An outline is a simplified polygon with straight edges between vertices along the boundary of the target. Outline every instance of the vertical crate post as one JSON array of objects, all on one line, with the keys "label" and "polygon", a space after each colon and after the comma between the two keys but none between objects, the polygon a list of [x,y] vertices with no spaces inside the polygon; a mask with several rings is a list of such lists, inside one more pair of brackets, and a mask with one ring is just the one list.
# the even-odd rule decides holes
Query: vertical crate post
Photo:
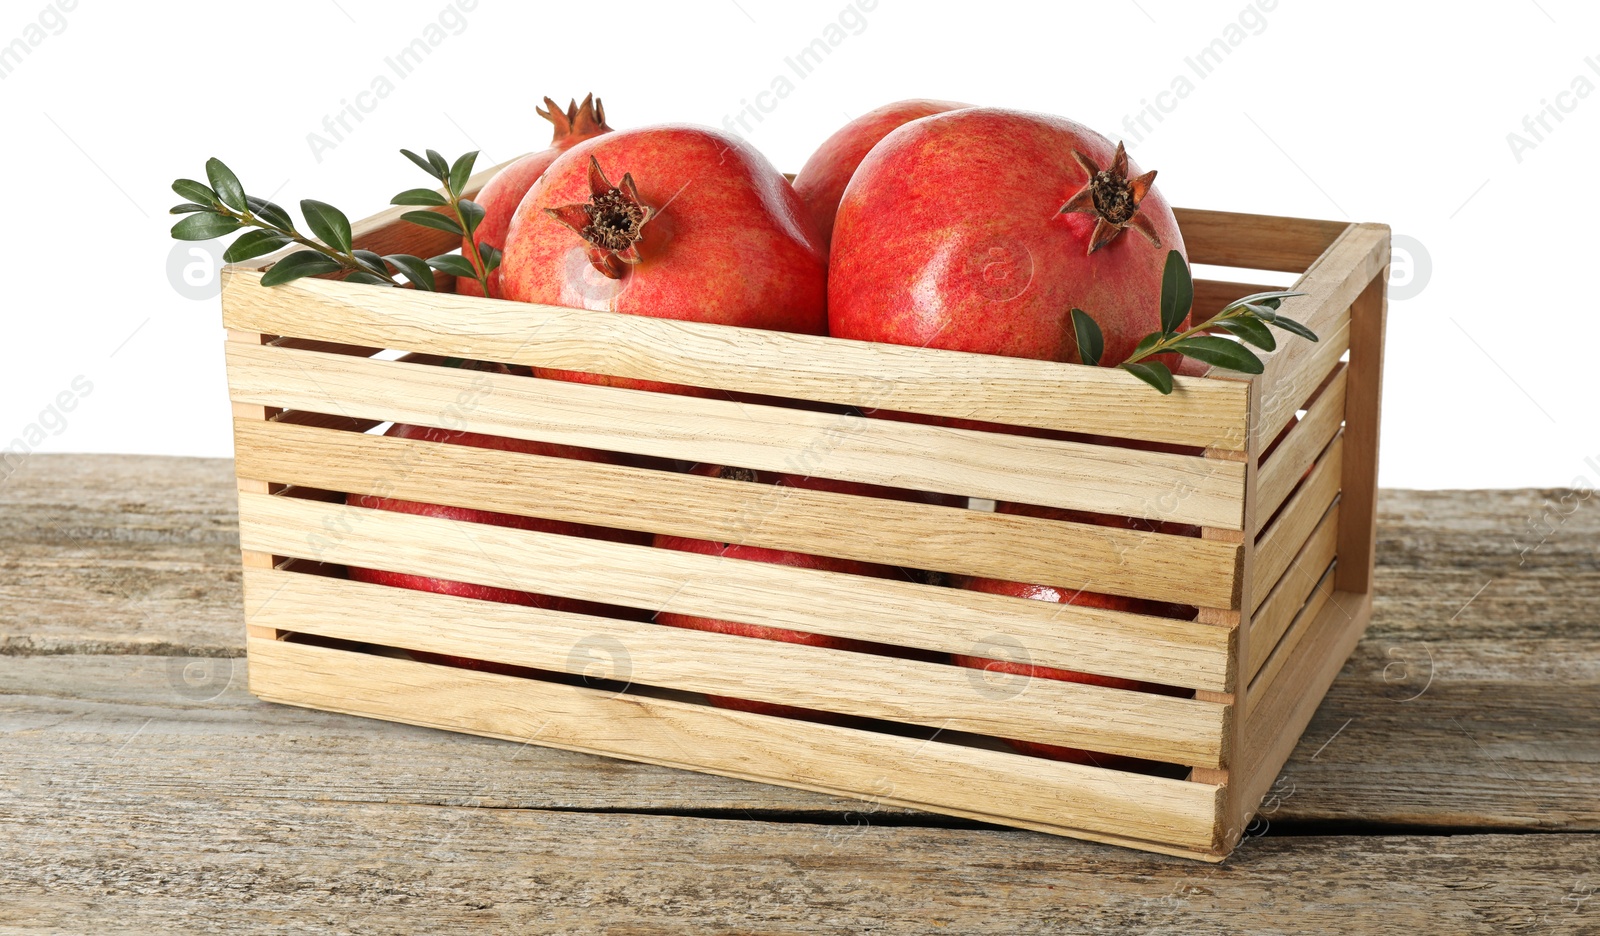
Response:
[{"label": "vertical crate post", "polygon": [[1386,320],[1386,298],[1389,267],[1387,261],[1350,307],[1350,356],[1346,402],[1340,514],[1335,585],[1338,590],[1359,593],[1370,593],[1375,561],[1376,499],[1384,332]]},{"label": "vertical crate post", "polygon": [[[1239,801],[1238,784],[1229,782],[1242,737],[1241,713],[1248,674],[1242,672],[1243,653],[1248,644],[1250,589],[1254,550],[1254,507],[1258,453],[1255,433],[1250,428],[1259,411],[1259,382],[1248,381],[1249,391],[1246,422],[1240,442],[1244,451],[1211,447],[1204,451],[1205,458],[1220,461],[1243,462],[1245,466],[1244,510],[1240,530],[1202,528],[1202,539],[1242,544],[1237,575],[1238,587],[1233,608],[1200,607],[1196,621],[1234,630],[1231,654],[1235,663],[1229,692],[1196,691],[1195,699],[1232,706],[1232,715],[1225,729],[1224,750],[1226,759],[1222,768],[1192,768],[1189,780],[1223,786],[1224,792],[1217,824],[1215,847],[1221,855],[1230,852],[1242,835],[1247,812]],[[1209,374],[1231,380],[1219,373]]]}]

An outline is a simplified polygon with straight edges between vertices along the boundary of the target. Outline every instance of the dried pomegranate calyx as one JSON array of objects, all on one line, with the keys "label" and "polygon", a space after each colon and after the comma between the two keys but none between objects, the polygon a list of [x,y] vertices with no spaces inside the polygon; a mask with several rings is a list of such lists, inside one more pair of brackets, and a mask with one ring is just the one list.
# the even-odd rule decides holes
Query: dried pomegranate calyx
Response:
[{"label": "dried pomegranate calyx", "polygon": [[591,155],[589,169],[590,199],[585,203],[544,209],[547,214],[578,234],[587,243],[590,262],[600,272],[610,278],[621,278],[624,268],[621,264],[638,264],[641,258],[637,247],[643,236],[643,226],[654,216],[654,209],[641,201],[630,173],[625,173],[617,186],[609,182],[595,157]]},{"label": "dried pomegranate calyx", "polygon": [[570,101],[567,109],[563,111],[555,101],[548,96],[544,98],[544,108],[536,108],[536,113],[550,121],[554,126],[552,145],[574,142],[612,129],[606,125],[602,101],[590,93],[580,104],[574,100]]},{"label": "dried pomegranate calyx", "polygon": [[1057,213],[1081,212],[1094,215],[1097,219],[1088,250],[1089,255],[1111,242],[1127,227],[1132,227],[1142,234],[1157,248],[1161,247],[1161,240],[1149,218],[1138,209],[1151,189],[1157,173],[1153,170],[1132,179],[1128,177],[1128,160],[1124,144],[1119,142],[1112,164],[1103,170],[1092,158],[1075,149],[1072,154],[1090,176],[1084,187],[1070,198]]}]

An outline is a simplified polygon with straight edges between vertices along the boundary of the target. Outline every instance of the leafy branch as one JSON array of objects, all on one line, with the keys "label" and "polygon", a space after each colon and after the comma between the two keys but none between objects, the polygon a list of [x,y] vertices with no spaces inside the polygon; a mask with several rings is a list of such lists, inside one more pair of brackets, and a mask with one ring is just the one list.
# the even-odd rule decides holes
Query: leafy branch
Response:
[{"label": "leafy branch", "polygon": [[425,188],[410,189],[395,196],[390,203],[403,206],[450,207],[454,217],[436,211],[420,210],[403,213],[402,219],[418,225],[455,234],[463,238],[462,255],[444,254],[425,261],[429,266],[452,275],[476,279],[484,295],[489,296],[488,274],[500,265],[501,251],[489,245],[479,243],[474,235],[485,216],[485,210],[477,203],[468,199],[463,195],[479,152],[468,152],[449,164],[436,150],[428,149],[424,158],[409,150],[401,149],[402,154],[444,185],[447,195]]},{"label": "leafy branch", "polygon": [[244,231],[224,253],[224,262],[235,263],[263,256],[294,244],[303,247],[273,264],[262,276],[262,285],[274,286],[308,276],[344,271],[346,282],[402,287],[396,273],[419,290],[434,291],[434,270],[477,280],[487,296],[487,275],[500,264],[501,251],[470,238],[484,218],[484,209],[463,194],[478,153],[467,153],[451,164],[430,148],[425,159],[403,149],[402,153],[443,183],[449,196],[430,189],[411,189],[394,197],[392,204],[451,208],[453,215],[427,210],[405,212],[403,221],[456,234],[472,245],[465,256],[448,253],[425,260],[408,254],[383,255],[353,247],[351,225],[346,215],[332,205],[307,198],[299,204],[311,237],[300,232],[283,206],[246,193],[236,175],[216,157],[206,161],[207,184],[186,178],[173,182],[172,189],[187,201],[170,209],[173,215],[188,215],[173,226],[171,233],[177,240],[204,241]]},{"label": "leafy branch", "polygon": [[[1183,331],[1178,330],[1192,309],[1194,289],[1189,267],[1179,251],[1169,250],[1164,267],[1160,303],[1161,330],[1143,337],[1129,357],[1118,365],[1166,395],[1173,391],[1172,371],[1161,362],[1147,359],[1166,353],[1177,353],[1212,365],[1251,374],[1263,373],[1264,364],[1248,345],[1272,352],[1278,345],[1269,325],[1314,342],[1319,340],[1316,334],[1302,324],[1277,312],[1283,300],[1305,294],[1297,291],[1272,291],[1253,294],[1234,301],[1208,320]],[[1098,365],[1104,349],[1103,333],[1092,317],[1077,307],[1070,312],[1083,364]],[[1216,329],[1226,331],[1238,338],[1238,342],[1213,333]]]}]

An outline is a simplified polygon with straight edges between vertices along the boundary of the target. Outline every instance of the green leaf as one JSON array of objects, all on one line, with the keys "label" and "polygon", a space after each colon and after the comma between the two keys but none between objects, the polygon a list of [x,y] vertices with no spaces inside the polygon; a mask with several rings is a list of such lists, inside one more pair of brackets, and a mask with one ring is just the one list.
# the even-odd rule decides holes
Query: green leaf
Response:
[{"label": "green leaf", "polygon": [[477,246],[486,271],[493,271],[499,267],[503,258],[502,251],[490,245],[480,242]]},{"label": "green leaf", "polygon": [[1071,315],[1081,362],[1092,367],[1098,365],[1104,348],[1103,334],[1097,323],[1081,309],[1071,308]]},{"label": "green leaf", "polygon": [[352,255],[366,264],[375,272],[380,272],[387,277],[389,271],[382,256],[371,250],[356,249],[352,251]]},{"label": "green leaf", "polygon": [[441,154],[433,149],[425,150],[428,162],[432,167],[436,176],[448,184],[449,178],[449,163]]},{"label": "green leaf", "polygon": [[394,265],[402,274],[420,290],[434,291],[434,275],[432,269],[421,258],[411,255],[399,254],[384,256],[389,263]]},{"label": "green leaf", "polygon": [[1266,322],[1272,322],[1276,317],[1276,304],[1279,300],[1268,300],[1263,303],[1247,303],[1239,304],[1232,308],[1243,308],[1259,319]]},{"label": "green leaf", "polygon": [[1249,374],[1258,374],[1263,372],[1263,363],[1256,355],[1241,343],[1217,336],[1202,335],[1188,338],[1176,343],[1172,350],[1205,363]]},{"label": "green leaf", "polygon": [[1193,284],[1187,263],[1178,251],[1170,249],[1166,259],[1163,274],[1160,304],[1162,331],[1167,332],[1177,332],[1188,315],[1193,303]]},{"label": "green leaf", "polygon": [[446,273],[471,279],[476,279],[477,274],[470,261],[464,257],[454,254],[446,254],[430,258],[426,262],[428,266]]},{"label": "green leaf", "polygon": [[261,282],[263,286],[276,286],[299,278],[332,272],[342,269],[341,264],[316,251],[304,250],[292,254],[272,266],[262,277]]},{"label": "green leaf", "polygon": [[223,259],[229,263],[236,263],[262,256],[277,250],[291,243],[289,238],[270,230],[256,229],[243,234],[233,242],[225,253]]},{"label": "green leaf", "polygon": [[1269,329],[1260,321],[1252,317],[1240,317],[1221,321],[1221,326],[1245,341],[1266,351],[1276,350],[1276,340]]},{"label": "green leaf", "polygon": [[1173,388],[1172,375],[1166,366],[1157,362],[1147,363],[1125,363],[1119,366],[1138,377],[1155,388],[1163,394],[1170,394]]},{"label": "green leaf", "polygon": [[442,182],[445,181],[444,175],[432,164],[426,159],[406,149],[402,149],[401,153],[430,175]]},{"label": "green leaf", "polygon": [[397,194],[390,202],[394,205],[423,206],[444,206],[449,204],[449,199],[432,189],[416,188]]},{"label": "green leaf", "polygon": [[285,209],[275,203],[263,198],[252,196],[247,196],[247,202],[252,212],[259,218],[286,231],[294,228],[293,220]]},{"label": "green leaf", "polygon": [[169,210],[169,214],[174,214],[174,215],[191,213],[199,211],[210,212],[214,210],[209,206],[190,203],[184,203],[175,206]]},{"label": "green leaf", "polygon": [[452,233],[464,237],[465,233],[453,218],[435,212],[419,210],[405,213],[401,216],[403,220],[422,226]]},{"label": "green leaf", "polygon": [[348,252],[351,248],[352,233],[349,220],[343,212],[332,206],[322,202],[310,199],[301,200],[301,210],[312,233],[328,245],[339,251]]},{"label": "green leaf", "polygon": [[1319,341],[1318,336],[1306,326],[1294,320],[1278,314],[1272,321],[1272,325],[1313,342]]},{"label": "green leaf", "polygon": [[214,206],[218,201],[215,192],[206,185],[190,179],[179,179],[172,183],[172,190],[181,197],[193,202],[199,203],[209,206]]},{"label": "green leaf", "polygon": [[474,233],[485,216],[485,209],[476,202],[462,198],[458,203],[458,208],[466,222],[468,233]]},{"label": "green leaf", "polygon": [[190,214],[175,224],[171,230],[171,236],[178,240],[195,241],[209,240],[232,233],[242,227],[240,222],[228,216],[206,212]]},{"label": "green leaf", "polygon": [[1154,332],[1141,339],[1130,356],[1130,358],[1136,358],[1147,352],[1167,336],[1160,332]]},{"label": "green leaf", "polygon": [[392,279],[362,270],[358,270],[351,273],[344,278],[344,282],[352,282],[362,284],[392,286],[396,285]]},{"label": "green leaf", "polygon": [[222,202],[236,211],[243,212],[249,209],[243,187],[232,171],[218,159],[212,158],[206,162],[207,175],[212,187]]},{"label": "green leaf", "polygon": [[478,155],[478,150],[462,154],[449,169],[449,189],[457,195],[464,193],[467,183],[471,176],[473,166]]},{"label": "green leaf", "polygon": [[1235,301],[1229,305],[1240,305],[1248,303],[1253,303],[1266,305],[1276,310],[1283,299],[1307,295],[1306,293],[1292,290],[1283,290],[1281,291],[1270,291],[1252,294]]}]

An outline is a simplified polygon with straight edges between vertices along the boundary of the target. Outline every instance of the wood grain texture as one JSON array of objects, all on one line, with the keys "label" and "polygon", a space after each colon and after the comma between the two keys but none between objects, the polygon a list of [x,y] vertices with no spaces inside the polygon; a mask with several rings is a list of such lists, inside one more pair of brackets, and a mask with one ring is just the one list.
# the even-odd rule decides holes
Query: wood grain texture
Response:
[{"label": "wood grain texture", "polygon": [[1248,683],[1256,674],[1315,588],[1327,587],[1321,580],[1334,559],[1340,507],[1336,504],[1323,516],[1298,553],[1251,618],[1251,632],[1246,642],[1245,660],[1241,668],[1241,681]]},{"label": "wood grain texture", "polygon": [[342,711],[563,748],[834,793],[873,791],[872,797],[964,815],[985,814],[996,821],[1136,838],[1176,849],[1210,850],[1218,788],[1203,784],[1096,768],[986,749],[715,708],[675,700],[622,696],[606,690],[552,684],[489,673],[254,638],[250,639],[251,691],[262,698],[333,711]]},{"label": "wood grain texture", "polygon": [[1197,582],[1217,596],[1231,591],[1238,572],[1238,547],[1186,537],[790,487],[396,438],[305,429],[272,423],[235,423],[237,466],[240,477],[634,530],[846,558],[877,563],[1180,602],[1192,599]]},{"label": "wood grain texture", "polygon": [[889,486],[1241,529],[1243,465],[1197,457],[797,410],[778,407],[284,349],[229,345],[229,389],[236,402],[318,411],[359,418],[374,418],[662,457],[881,484]]},{"label": "wood grain texture", "polygon": [[230,799],[123,799],[71,785],[5,809],[25,833],[0,840],[1,926],[65,932],[214,932],[480,933],[485,931],[593,934],[834,934],[842,932],[1008,936],[1023,932],[1074,933],[1427,933],[1584,932],[1596,913],[1589,895],[1600,836],[1334,837],[1252,839],[1227,866],[1214,867],[1012,831],[913,828],[860,824],[824,826],[650,815],[418,807],[401,804],[274,802],[270,818]]},{"label": "wood grain texture", "polygon": [[1337,435],[1319,459],[1309,476],[1258,538],[1256,551],[1257,561],[1253,570],[1252,600],[1257,608],[1266,599],[1272,587],[1281,579],[1340,493],[1343,441]]},{"label": "wood grain texture", "polygon": [[[247,621],[283,632],[294,632],[506,663],[637,686],[729,696],[888,720],[942,730],[1038,741],[1181,764],[1219,765],[1226,708],[1193,700],[1025,677],[991,688],[970,668],[750,638],[454,597],[319,576],[247,568],[244,582]],[[603,739],[611,732],[596,720],[582,726]]]},{"label": "wood grain texture", "polygon": [[1235,383],[1179,377],[1173,395],[1152,394],[1147,385],[1121,370],[891,345],[408,290],[380,290],[311,278],[265,289],[254,271],[230,270],[223,275],[224,318],[228,327],[518,364],[559,368],[751,393],[1188,445],[1242,448],[1245,392]]},{"label": "wood grain texture", "polygon": [[1190,263],[1298,273],[1305,271],[1350,225],[1344,222],[1303,219],[1210,210],[1175,208],[1174,213],[1182,231]]},{"label": "wood grain texture", "polygon": [[[265,552],[580,599],[736,621],[938,651],[989,656],[996,641],[1013,644],[1035,664],[1118,674],[1152,665],[1134,658],[1171,656],[1162,668],[1206,656],[1214,674],[1224,665],[1213,657],[1226,653],[1229,636],[1190,622],[1107,612],[972,591],[616,543],[384,511],[258,495],[241,495],[242,546]],[[791,600],[796,593],[808,596],[804,603]]]},{"label": "wood grain texture", "polygon": [[1323,387],[1306,412],[1287,437],[1260,467],[1256,504],[1256,516],[1265,521],[1275,514],[1343,424],[1348,369],[1340,365],[1329,383]]},{"label": "wood grain texture", "polygon": [[1350,390],[1346,405],[1346,445],[1341,498],[1344,505],[1338,552],[1342,559],[1337,575],[1337,587],[1351,591],[1369,590],[1375,562],[1375,537],[1381,396],[1387,292],[1387,267],[1371,281],[1352,305],[1350,331]]}]

